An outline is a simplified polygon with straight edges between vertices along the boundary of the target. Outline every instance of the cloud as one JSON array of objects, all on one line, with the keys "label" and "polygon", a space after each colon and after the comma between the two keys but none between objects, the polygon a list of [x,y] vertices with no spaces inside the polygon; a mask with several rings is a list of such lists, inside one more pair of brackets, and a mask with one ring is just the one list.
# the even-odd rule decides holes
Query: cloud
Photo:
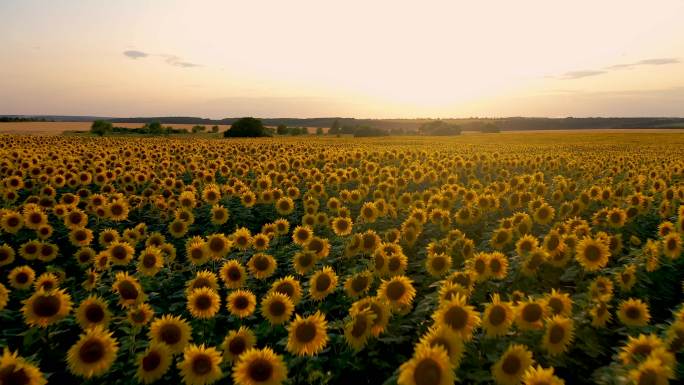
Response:
[{"label": "cloud", "polygon": [[647,59],[632,63],[620,64],[615,65],[605,68],[611,70],[621,69],[632,68],[640,66],[655,65],[660,65],[673,64],[680,63],[680,60],[676,58],[658,58],[654,59]]},{"label": "cloud", "polygon": [[605,74],[613,71],[633,68],[645,66],[649,66],[673,64],[681,63],[680,59],[676,58],[656,58],[652,59],[647,59],[636,62],[612,65],[599,70],[583,70],[567,72],[556,77],[565,80],[576,79]]},{"label": "cloud", "polygon": [[605,71],[597,70],[581,70],[579,71],[573,71],[567,72],[559,77],[562,79],[576,79],[600,75],[605,73]]},{"label": "cloud", "polygon": [[158,55],[165,58],[165,62],[170,65],[175,66],[186,68],[198,67],[200,66],[199,64],[183,61],[180,57],[173,55]]},{"label": "cloud", "polygon": [[141,51],[135,50],[127,50],[123,52],[123,55],[129,58],[134,59],[146,58],[152,56],[160,57],[163,58],[166,64],[174,66],[184,68],[188,68],[199,67],[202,65],[182,60],[179,56],[167,54],[153,54]]},{"label": "cloud", "polygon": [[128,50],[123,52],[124,55],[132,59],[144,58],[148,56],[149,56],[149,54],[141,51],[133,50]]}]

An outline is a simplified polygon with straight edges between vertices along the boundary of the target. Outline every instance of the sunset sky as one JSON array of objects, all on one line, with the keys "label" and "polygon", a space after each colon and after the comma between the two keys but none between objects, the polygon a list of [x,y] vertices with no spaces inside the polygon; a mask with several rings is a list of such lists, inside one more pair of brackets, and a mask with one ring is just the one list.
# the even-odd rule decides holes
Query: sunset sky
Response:
[{"label": "sunset sky", "polygon": [[384,118],[498,116],[684,116],[684,0],[467,1],[295,1],[50,1],[0,0],[0,114],[43,114],[117,116],[198,116],[216,118],[251,115],[262,117],[301,117],[334,116]]}]

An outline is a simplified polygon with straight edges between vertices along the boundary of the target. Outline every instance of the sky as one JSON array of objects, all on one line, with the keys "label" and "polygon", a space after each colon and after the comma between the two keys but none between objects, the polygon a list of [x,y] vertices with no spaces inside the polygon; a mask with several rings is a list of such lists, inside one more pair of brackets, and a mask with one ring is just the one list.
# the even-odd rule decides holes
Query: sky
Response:
[{"label": "sky", "polygon": [[197,116],[215,118],[244,116],[273,117],[298,117],[419,118],[533,116],[684,116],[684,0],[589,0],[411,1],[395,0],[297,1],[225,1],[121,0],[114,1],[26,0],[0,0],[0,114],[92,115],[117,117],[138,116]]}]

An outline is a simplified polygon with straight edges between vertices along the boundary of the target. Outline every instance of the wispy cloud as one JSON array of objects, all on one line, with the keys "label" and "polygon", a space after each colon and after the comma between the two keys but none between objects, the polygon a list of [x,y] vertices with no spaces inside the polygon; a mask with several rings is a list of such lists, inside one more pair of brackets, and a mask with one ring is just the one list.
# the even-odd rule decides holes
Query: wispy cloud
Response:
[{"label": "wispy cloud", "polygon": [[123,52],[124,55],[132,59],[144,58],[148,56],[149,56],[149,54],[141,51],[133,50],[128,50]]},{"label": "wispy cloud", "polygon": [[609,66],[599,70],[588,70],[570,71],[560,75],[557,78],[566,80],[577,79],[594,76],[602,75],[614,71],[645,66],[655,66],[681,63],[681,60],[677,58],[656,58],[652,59],[647,59],[631,63],[623,63]]},{"label": "wispy cloud", "polygon": [[165,62],[170,65],[186,68],[199,67],[200,65],[195,63],[187,62],[183,60],[179,57],[174,55],[158,55],[165,58]]},{"label": "wispy cloud", "polygon": [[165,54],[153,54],[137,50],[127,50],[123,52],[123,55],[127,57],[135,60],[152,56],[161,57],[166,64],[174,66],[184,68],[188,68],[199,67],[202,65],[183,60],[181,57],[175,55]]},{"label": "wispy cloud", "polygon": [[567,72],[561,75],[560,78],[563,79],[576,79],[600,75],[605,73],[605,71],[597,70],[580,70],[578,71],[573,71]]}]

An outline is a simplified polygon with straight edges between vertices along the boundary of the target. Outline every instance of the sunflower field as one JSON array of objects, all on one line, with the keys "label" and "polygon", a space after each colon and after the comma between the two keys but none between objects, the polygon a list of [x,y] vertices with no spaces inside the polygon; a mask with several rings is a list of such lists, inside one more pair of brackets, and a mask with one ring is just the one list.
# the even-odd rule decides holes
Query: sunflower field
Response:
[{"label": "sunflower field", "polygon": [[0,136],[0,385],[180,383],[190,385],[366,384],[447,385],[456,383],[513,385],[596,384],[660,385],[684,380],[683,254],[684,222],[684,135],[659,133],[469,134],[454,138],[405,137],[373,139],[331,138],[220,139]]}]

